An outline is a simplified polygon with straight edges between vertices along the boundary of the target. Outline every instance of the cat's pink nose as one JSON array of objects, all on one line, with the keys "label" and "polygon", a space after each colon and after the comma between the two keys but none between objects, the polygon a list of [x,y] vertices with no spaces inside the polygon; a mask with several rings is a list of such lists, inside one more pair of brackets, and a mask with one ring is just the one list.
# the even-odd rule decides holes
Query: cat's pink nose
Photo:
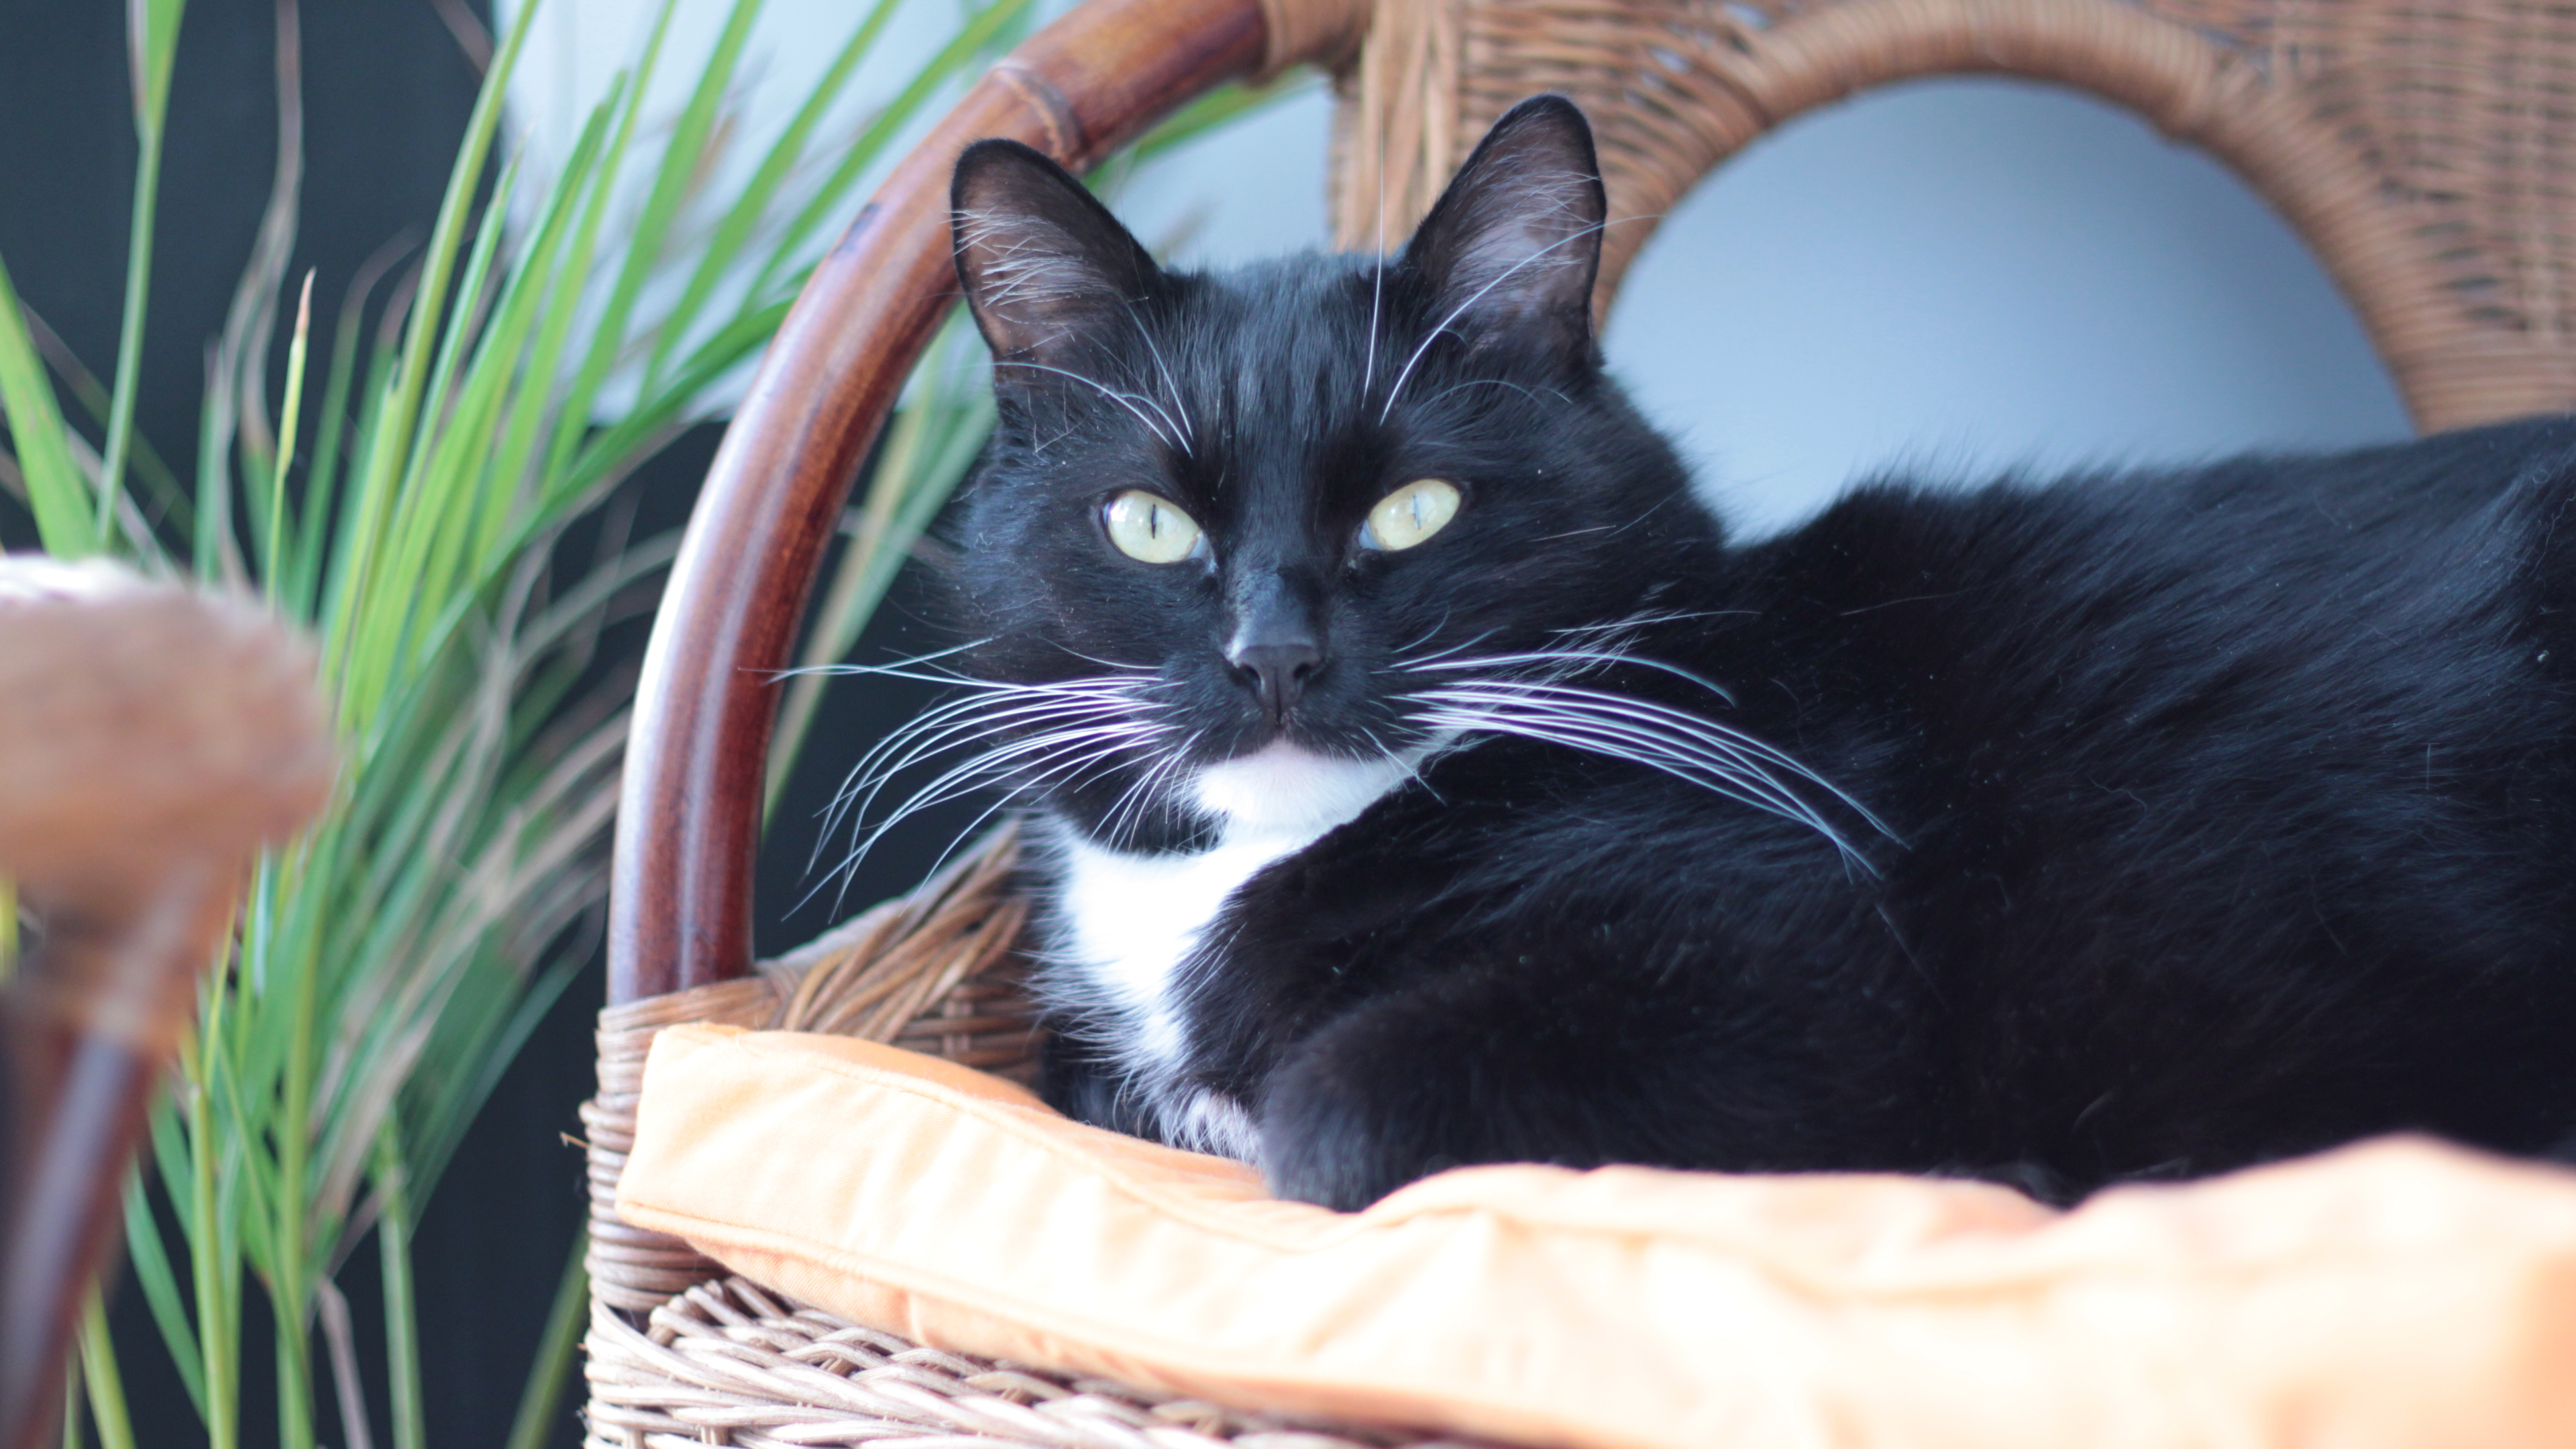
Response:
[{"label": "cat's pink nose", "polygon": [[1228,652],[1228,662],[1255,692],[1267,714],[1276,721],[1296,702],[1308,680],[1319,670],[1324,660],[1321,648],[1312,638],[1296,637],[1238,645]]}]

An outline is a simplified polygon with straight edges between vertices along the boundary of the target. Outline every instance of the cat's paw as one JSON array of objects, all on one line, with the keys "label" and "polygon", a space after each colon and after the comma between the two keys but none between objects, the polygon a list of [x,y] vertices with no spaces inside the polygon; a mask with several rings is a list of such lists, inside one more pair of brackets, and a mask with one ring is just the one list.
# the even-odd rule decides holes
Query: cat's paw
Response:
[{"label": "cat's paw", "polygon": [[1261,1091],[1258,1112],[1259,1162],[1273,1195],[1354,1212],[1417,1179],[1464,1163],[1506,1160],[1518,1155],[1485,1139],[1475,1126],[1494,1117],[1476,1088],[1486,1073],[1419,1003],[1397,999],[1376,1003],[1320,1033],[1276,1070]]},{"label": "cat's paw", "polygon": [[1413,1181],[1457,1163],[1407,1140],[1411,1135],[1357,1084],[1339,1080],[1310,1061],[1284,1072],[1272,1082],[1260,1120],[1259,1162],[1268,1188],[1275,1197],[1312,1203],[1339,1211],[1356,1211]]}]

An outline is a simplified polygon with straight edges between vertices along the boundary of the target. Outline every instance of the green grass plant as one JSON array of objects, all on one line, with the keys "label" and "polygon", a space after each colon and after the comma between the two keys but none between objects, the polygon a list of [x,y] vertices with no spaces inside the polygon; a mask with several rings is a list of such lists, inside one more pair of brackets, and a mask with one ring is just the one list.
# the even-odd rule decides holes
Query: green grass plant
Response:
[{"label": "green grass plant", "polygon": [[[315,635],[345,763],[328,813],[300,842],[261,861],[240,907],[231,957],[217,966],[128,1197],[129,1269],[213,1446],[242,1442],[241,1335],[254,1288],[274,1321],[279,1444],[314,1445],[335,1401],[338,1443],[368,1445],[364,1402],[353,1383],[321,1384],[321,1364],[355,1365],[354,1335],[335,1281],[374,1236],[396,1446],[426,1443],[410,1250],[415,1215],[501,1071],[592,950],[632,673],[594,667],[601,628],[646,606],[676,540],[619,537],[572,557],[564,533],[713,402],[711,390],[762,348],[800,283],[815,218],[847,214],[885,144],[1027,27],[1030,0],[970,2],[950,46],[864,124],[873,142],[814,161],[853,75],[899,6],[941,0],[881,0],[735,195],[713,195],[738,60],[761,3],[737,0],[676,121],[646,114],[640,98],[670,19],[666,3],[635,73],[612,88],[558,172],[542,178],[503,155],[503,95],[528,29],[516,26],[494,58],[425,246],[410,261],[388,326],[366,328],[362,295],[317,337],[309,277],[295,296],[280,410],[265,400],[300,191],[301,159],[282,148],[270,214],[211,367],[189,511],[142,502],[132,404],[149,295],[158,164],[182,0],[136,0],[129,10],[139,161],[120,347],[102,418],[86,371],[45,361],[43,341],[0,268],[0,482],[24,503],[48,552],[101,555],[258,594]],[[89,1426],[103,1444],[131,1443],[114,1350],[95,1311],[79,1339]],[[559,1411],[573,1336],[557,1328],[515,1441],[539,1444]],[[300,75],[280,65],[281,136],[298,135]],[[642,372],[633,400],[603,414],[601,389],[621,367]],[[670,306],[646,307],[647,282],[673,269],[692,279]],[[700,213],[721,220],[682,256],[674,239]],[[65,415],[61,394],[91,404],[90,434]],[[750,269],[761,281],[747,290],[717,284]]]},{"label": "green grass plant", "polygon": [[[610,500],[619,482],[721,401],[718,390],[767,344],[825,236],[929,111],[1031,26],[1031,0],[874,0],[755,163],[728,168],[742,60],[763,0],[735,0],[674,116],[648,114],[643,99],[666,55],[673,0],[551,175],[511,153],[502,102],[537,6],[526,6],[494,56],[424,246],[360,278],[318,330],[312,279],[287,276],[301,196],[301,80],[291,5],[278,5],[280,152],[267,215],[208,372],[195,476],[184,489],[133,430],[136,375],[147,309],[160,146],[184,0],[129,0],[138,178],[114,384],[103,388],[22,305],[0,264],[0,485],[25,505],[44,549],[67,558],[101,554],[262,598],[315,639],[344,763],[328,810],[300,840],[258,862],[126,1194],[127,1268],[214,1449],[243,1442],[243,1336],[256,1289],[274,1326],[279,1445],[337,1444],[373,1449],[362,1376],[385,1384],[395,1449],[427,1444],[412,1244],[419,1211],[504,1068],[594,951],[633,671],[601,662],[602,629],[649,607],[676,538],[629,539]],[[844,656],[991,426],[972,330],[952,317],[914,381],[863,486],[803,662]],[[574,1243],[510,1448],[535,1449],[559,1421],[586,1300]],[[905,6],[954,16],[953,34],[893,95],[834,136],[855,76]],[[79,1340],[80,1390],[65,1442],[132,1443],[116,1349],[95,1301]],[[364,1375],[340,1276],[372,1269],[382,1286],[384,1361]],[[1173,146],[1267,98],[1228,90],[1175,118],[1142,151]],[[807,674],[792,684],[773,768],[781,774],[811,727],[822,679]],[[279,333],[286,347],[281,405],[267,399]],[[16,916],[0,885],[0,961]]]}]

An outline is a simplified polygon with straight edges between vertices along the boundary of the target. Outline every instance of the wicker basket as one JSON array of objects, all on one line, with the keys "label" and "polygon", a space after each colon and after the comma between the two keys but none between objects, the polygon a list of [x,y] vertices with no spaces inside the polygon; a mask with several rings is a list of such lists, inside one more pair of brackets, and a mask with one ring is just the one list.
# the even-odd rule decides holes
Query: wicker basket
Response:
[{"label": "wicker basket", "polygon": [[1484,127],[1519,98],[1550,89],[1580,101],[1596,126],[1612,210],[1599,305],[1664,213],[1712,166],[1785,119],[1872,85],[1937,73],[2008,73],[2073,85],[2122,104],[2234,166],[2305,235],[2356,308],[2422,426],[2450,427],[2576,405],[2576,12],[2501,0],[2428,7],[2380,0],[1388,0],[1179,0],[1092,0],[999,66],[895,174],[808,285],[717,459],[657,624],[630,751],[612,908],[611,999],[600,1033],[601,1096],[587,1109],[593,1198],[590,1443],[600,1446],[1017,1443],[1074,1446],[1421,1443],[1419,1438],[1343,1426],[1328,1433],[1046,1372],[934,1352],[784,1301],[613,1215],[645,1045],[660,1026],[687,1021],[848,1031],[1025,1078],[1035,1042],[1012,951],[1025,914],[1011,894],[1014,839],[995,836],[958,867],[783,961],[750,968],[748,915],[760,782],[776,687],[823,544],[857,466],[947,298],[946,168],[966,140],[1010,134],[1085,166],[1157,115],[1220,80],[1306,61],[1330,64],[1340,91],[1332,201],[1337,235],[1354,248],[1407,233]]},{"label": "wicker basket", "polygon": [[1012,892],[1017,832],[1004,829],[909,897],[885,904],[755,974],[607,1009],[599,1027],[600,1093],[583,1108],[592,1196],[588,1443],[598,1449],[718,1444],[755,1448],[858,1444],[917,1449],[956,1439],[1099,1449],[1339,1449],[1432,1443],[1420,1436],[1337,1432],[1043,1370],[944,1353],[794,1303],[724,1271],[674,1239],[626,1226],[614,1214],[614,1191],[631,1141],[644,1057],[656,1030],[680,1021],[841,1033],[893,1043],[1024,1081],[1034,1078],[1037,1036],[1015,949],[1027,910]]}]

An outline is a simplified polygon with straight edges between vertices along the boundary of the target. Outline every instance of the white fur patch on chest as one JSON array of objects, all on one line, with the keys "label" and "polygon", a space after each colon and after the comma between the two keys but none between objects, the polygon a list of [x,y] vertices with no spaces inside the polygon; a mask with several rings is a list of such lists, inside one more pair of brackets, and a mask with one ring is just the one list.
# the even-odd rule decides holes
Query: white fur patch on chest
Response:
[{"label": "white fur patch on chest", "polygon": [[1104,1043],[1139,1089],[1166,1136],[1180,1144],[1250,1160],[1257,1143],[1243,1105],[1182,1084],[1191,1049],[1180,1005],[1182,976],[1207,927],[1238,888],[1255,873],[1354,818],[1413,774],[1410,760],[1337,760],[1283,743],[1201,771],[1191,786],[1199,806],[1221,822],[1218,844],[1195,854],[1139,855],[1101,847],[1059,823],[1051,830],[1058,929],[1049,951],[1048,990],[1066,1005],[1095,1012],[1118,1022],[1118,1038]]}]

